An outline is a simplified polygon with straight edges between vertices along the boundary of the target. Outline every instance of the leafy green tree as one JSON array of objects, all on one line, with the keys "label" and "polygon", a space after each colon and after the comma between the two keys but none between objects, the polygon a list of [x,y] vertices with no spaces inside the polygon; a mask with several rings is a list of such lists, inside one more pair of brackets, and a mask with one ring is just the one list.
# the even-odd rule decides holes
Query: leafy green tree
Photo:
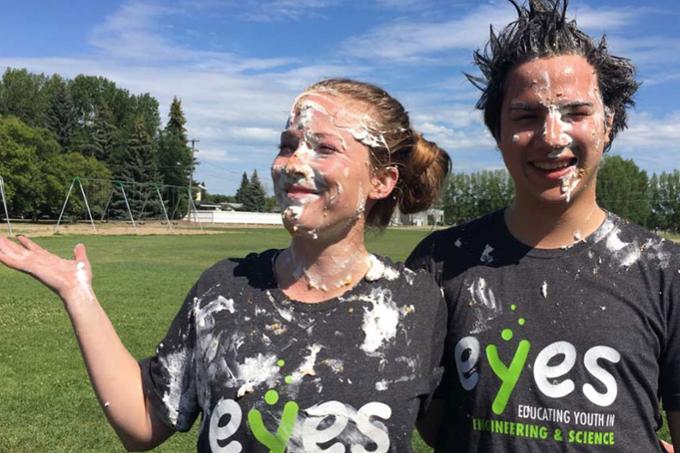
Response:
[{"label": "leafy green tree", "polygon": [[659,175],[654,174],[650,179],[648,187],[650,202],[650,215],[647,222],[647,226],[654,229],[675,232],[680,232],[680,171],[676,170],[668,173],[664,172]]},{"label": "leafy green tree", "polygon": [[488,170],[471,173],[457,173],[450,176],[445,189],[442,202],[445,214],[445,223],[454,224],[464,223],[499,209],[509,204],[514,194],[514,189],[511,179],[505,170],[488,171]]},{"label": "leafy green tree", "polygon": [[215,204],[217,204],[227,202],[233,202],[235,198],[234,196],[228,195],[218,194],[214,194],[206,193],[205,197],[204,199],[206,203]]},{"label": "leafy green tree", "polygon": [[638,167],[633,160],[613,155],[603,158],[597,177],[597,199],[600,206],[624,218],[641,225],[646,225],[647,220],[651,213],[650,205],[647,188],[648,178],[646,172]]},{"label": "leafy green tree", "polygon": [[40,170],[40,157],[34,143],[44,137],[39,136],[36,131],[17,118],[13,117],[0,118],[0,175],[4,180],[8,207],[11,217],[29,217],[36,220],[38,216],[38,207],[43,200],[44,192],[44,182],[41,177]]},{"label": "leafy green tree", "polygon": [[[44,180],[45,194],[39,207],[41,215],[48,215],[52,218],[58,217],[71,183],[76,176],[80,178],[87,196],[90,207],[95,218],[100,218],[112,189],[111,184],[105,181],[111,179],[111,173],[105,164],[92,157],[88,157],[76,152],[70,152],[65,154],[54,155],[41,163],[41,170]],[[80,217],[85,216],[85,205],[78,187],[76,186],[69,200],[66,211],[66,215]]]},{"label": "leafy green tree", "polygon": [[45,125],[45,116],[49,102],[48,97],[44,88],[47,80],[44,74],[34,74],[29,72],[25,69],[18,69],[8,68],[3,75],[0,85],[0,115],[11,115],[15,116],[31,127],[41,127]]},{"label": "leafy green tree", "polygon": [[272,197],[267,197],[265,203],[265,212],[275,212],[279,210],[278,202],[275,196],[270,196]]},{"label": "leafy green tree", "polygon": [[[127,124],[127,130],[134,132],[139,118],[142,118],[144,127],[147,135],[153,139],[157,139],[157,134],[161,124],[158,101],[148,93],[131,96],[127,107],[129,112]],[[133,122],[130,124],[129,120]]]}]

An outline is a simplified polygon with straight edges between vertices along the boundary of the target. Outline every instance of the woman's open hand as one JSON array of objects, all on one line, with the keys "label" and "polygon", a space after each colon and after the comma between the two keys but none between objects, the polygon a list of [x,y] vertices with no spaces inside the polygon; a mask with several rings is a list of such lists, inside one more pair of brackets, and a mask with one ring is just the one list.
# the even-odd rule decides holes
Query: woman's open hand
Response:
[{"label": "woman's open hand", "polygon": [[77,292],[89,298],[94,298],[91,284],[92,278],[91,266],[87,257],[85,246],[81,244],[74,246],[74,260],[64,259],[51,253],[24,236],[17,236],[18,244],[0,235],[0,262],[10,268],[15,269],[30,275],[51,289],[63,299]]}]

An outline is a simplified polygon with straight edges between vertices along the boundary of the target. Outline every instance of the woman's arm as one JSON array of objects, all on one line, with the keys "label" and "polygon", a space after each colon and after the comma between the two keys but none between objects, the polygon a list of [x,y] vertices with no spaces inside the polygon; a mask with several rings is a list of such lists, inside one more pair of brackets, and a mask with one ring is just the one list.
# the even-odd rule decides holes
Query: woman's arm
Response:
[{"label": "woman's arm", "polygon": [[126,449],[131,450],[150,449],[166,440],[174,431],[154,416],[143,393],[141,371],[138,363],[123,345],[92,290],[92,273],[84,245],[78,244],[74,249],[74,260],[67,260],[50,253],[25,237],[18,237],[19,245],[0,235],[0,262],[10,268],[27,273],[54,291],[62,300],[72,323],[92,385],[107,417]]}]

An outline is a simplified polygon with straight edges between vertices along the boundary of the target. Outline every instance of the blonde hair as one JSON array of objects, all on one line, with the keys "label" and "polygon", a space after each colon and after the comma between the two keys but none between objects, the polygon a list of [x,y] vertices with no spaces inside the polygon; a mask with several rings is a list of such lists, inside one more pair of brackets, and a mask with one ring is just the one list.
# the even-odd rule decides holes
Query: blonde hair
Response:
[{"label": "blonde hair", "polygon": [[371,163],[374,171],[389,166],[396,166],[399,171],[399,179],[391,195],[377,201],[366,215],[366,225],[383,227],[388,225],[396,207],[403,213],[414,213],[426,209],[435,201],[451,167],[451,162],[447,153],[434,143],[425,139],[411,128],[409,116],[402,104],[378,86],[349,79],[326,79],[311,85],[305,92],[324,91],[335,92],[367,105],[372,111],[374,133],[381,136],[382,146],[369,146]]}]

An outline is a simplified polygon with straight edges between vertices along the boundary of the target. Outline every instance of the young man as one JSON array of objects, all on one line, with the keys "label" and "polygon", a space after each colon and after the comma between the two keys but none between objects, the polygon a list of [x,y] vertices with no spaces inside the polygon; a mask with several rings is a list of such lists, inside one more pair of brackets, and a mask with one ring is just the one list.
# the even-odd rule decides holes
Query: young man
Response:
[{"label": "young man", "polygon": [[491,38],[486,48],[474,54],[484,78],[469,77],[483,92],[477,106],[484,111],[485,123],[495,138],[516,188],[515,200],[508,208],[461,226],[432,234],[418,246],[409,259],[410,266],[431,268],[443,288],[450,308],[445,358],[446,372],[434,410],[443,417],[436,441],[437,451],[527,452],[572,451],[661,452],[655,431],[662,425],[659,396],[667,412],[676,448],[680,443],[680,317],[680,248],[598,207],[596,200],[597,167],[616,134],[626,126],[626,111],[638,86],[633,77],[634,69],[627,60],[609,55],[604,39],[597,45],[571,21],[566,21],[566,0],[530,0],[527,8],[516,5],[520,17]]}]

